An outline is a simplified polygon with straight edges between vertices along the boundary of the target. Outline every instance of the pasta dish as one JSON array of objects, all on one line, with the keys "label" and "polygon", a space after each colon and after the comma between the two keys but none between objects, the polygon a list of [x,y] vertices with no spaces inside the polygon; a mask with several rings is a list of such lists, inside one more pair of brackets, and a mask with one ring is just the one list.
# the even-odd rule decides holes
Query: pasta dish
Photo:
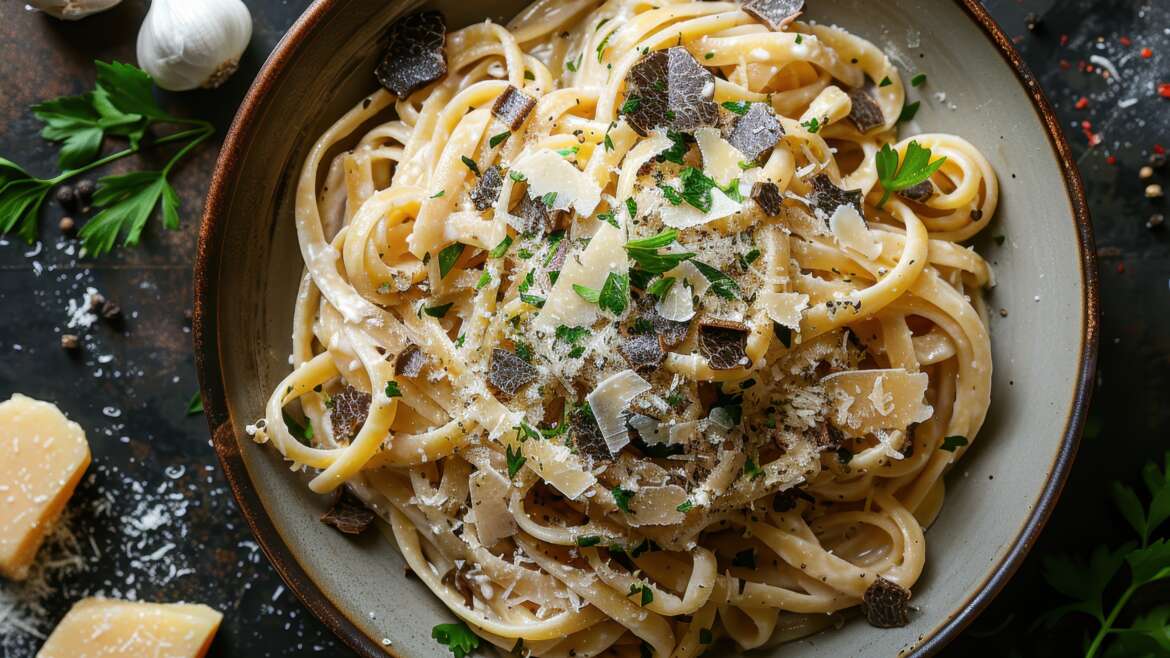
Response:
[{"label": "pasta dish", "polygon": [[973,441],[989,407],[992,364],[982,291],[992,280],[987,263],[964,243],[988,225],[998,204],[996,175],[974,145],[952,134],[897,135],[915,110],[901,72],[878,47],[839,28],[800,20],[802,1],[538,0],[505,25],[484,21],[451,32],[438,11],[415,12],[390,25],[374,76],[381,86],[338,119],[313,145],[300,173],[294,216],[305,271],[296,300],[289,373],[249,432],[310,473],[313,492],[347,491],[384,519],[411,571],[462,621],[434,631],[457,655],[480,642],[531,656],[697,656],[717,646],[766,647],[838,625],[854,607],[875,627],[905,626],[914,613],[909,596],[927,557],[924,532],[944,503],[944,474]]}]

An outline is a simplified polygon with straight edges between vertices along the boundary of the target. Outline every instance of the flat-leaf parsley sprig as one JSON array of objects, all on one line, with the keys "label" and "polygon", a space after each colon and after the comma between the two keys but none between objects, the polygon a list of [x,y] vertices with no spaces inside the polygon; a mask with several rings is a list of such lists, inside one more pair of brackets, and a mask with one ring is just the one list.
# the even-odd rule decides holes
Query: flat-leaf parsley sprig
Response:
[{"label": "flat-leaf parsley sprig", "polygon": [[[1162,605],[1138,615],[1128,628],[1118,627],[1119,617],[1131,599],[1142,587],[1158,581],[1170,580],[1170,538],[1155,539],[1159,530],[1170,518],[1170,453],[1166,453],[1163,469],[1151,462],[1141,472],[1149,497],[1148,505],[1142,503],[1141,497],[1130,487],[1115,482],[1113,486],[1114,501],[1122,516],[1132,526],[1141,541],[1131,541],[1115,549],[1098,545],[1088,560],[1062,555],[1045,558],[1044,577],[1052,587],[1074,601],[1048,613],[1043,619],[1050,624],[1071,613],[1083,613],[1096,620],[1099,629],[1086,643],[1085,658],[1099,656],[1155,656],[1170,652],[1170,606]],[[1106,606],[1105,595],[1125,564],[1129,573],[1128,584],[1112,606]],[[1109,647],[1105,650],[1105,642],[1111,639]]]},{"label": "flat-leaf parsley sprig", "polygon": [[929,179],[946,161],[946,156],[932,162],[930,149],[923,147],[916,141],[911,141],[899,165],[899,153],[888,144],[883,145],[882,149],[875,154],[875,162],[879,180],[883,188],[883,195],[877,207],[882,208],[888,201],[892,193],[908,189]]},{"label": "flat-leaf parsley sprig", "polygon": [[[140,152],[146,146],[183,144],[161,170],[134,172],[100,178],[92,205],[101,210],[79,231],[85,253],[94,256],[109,252],[121,238],[124,246],[137,246],[143,229],[156,207],[161,205],[164,227],[174,230],[179,226],[179,199],[168,179],[178,162],[215,132],[210,122],[173,116],[158,105],[153,96],[153,81],[144,71],[126,63],[96,61],[97,79],[94,90],[78,96],[56,98],[33,106],[33,114],[46,125],[41,134],[45,139],[62,143],[58,162],[63,171],[51,178],[37,178],[13,161],[0,157],[0,234],[15,232],[30,243],[35,240],[40,211],[49,192],[56,186],[78,175]],[[103,139],[108,137],[126,137],[129,147],[99,158]],[[157,139],[146,140],[147,131],[156,124],[171,124],[185,128]]]}]

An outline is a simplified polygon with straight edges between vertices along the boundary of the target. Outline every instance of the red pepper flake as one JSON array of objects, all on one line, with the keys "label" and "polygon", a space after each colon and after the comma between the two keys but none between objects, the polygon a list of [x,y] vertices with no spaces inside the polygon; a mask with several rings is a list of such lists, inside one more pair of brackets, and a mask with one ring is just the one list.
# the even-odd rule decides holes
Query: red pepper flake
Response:
[{"label": "red pepper flake", "polygon": [[1075,109],[1082,110],[1088,107],[1089,103],[1088,98],[1082,97],[1075,103]]},{"label": "red pepper flake", "polygon": [[1087,120],[1083,120],[1081,123],[1081,128],[1087,139],[1090,147],[1094,147],[1101,143],[1102,139],[1099,133],[1094,133],[1092,129],[1092,124]]},{"label": "red pepper flake", "polygon": [[1091,73],[1094,71],[1094,66],[1090,64],[1085,66],[1085,71]]},{"label": "red pepper flake", "polygon": [[1129,47],[1132,43],[1131,40],[1127,37],[1126,36],[1122,36],[1119,40],[1121,45]]},{"label": "red pepper flake", "polygon": [[1141,57],[1147,59],[1151,58],[1153,55],[1153,50],[1148,47],[1146,47],[1141,50]]},{"label": "red pepper flake", "polygon": [[1170,83],[1162,83],[1158,85],[1158,94],[1164,98],[1170,98]]},{"label": "red pepper flake", "polygon": [[1116,165],[1117,163],[1117,159],[1115,156],[1111,155],[1109,156],[1108,156],[1106,160],[1107,164],[1112,165]]},{"label": "red pepper flake", "polygon": [[1063,46],[1067,45],[1069,41],[1069,37],[1067,34],[1064,34],[1060,35],[1060,45]]},{"label": "red pepper flake", "polygon": [[1071,63],[1067,60],[1062,59],[1059,63],[1060,68],[1063,70],[1069,70],[1071,67]]},{"label": "red pepper flake", "polygon": [[1166,153],[1166,149],[1160,144],[1154,144],[1153,149],[1154,153],[1161,155]]}]

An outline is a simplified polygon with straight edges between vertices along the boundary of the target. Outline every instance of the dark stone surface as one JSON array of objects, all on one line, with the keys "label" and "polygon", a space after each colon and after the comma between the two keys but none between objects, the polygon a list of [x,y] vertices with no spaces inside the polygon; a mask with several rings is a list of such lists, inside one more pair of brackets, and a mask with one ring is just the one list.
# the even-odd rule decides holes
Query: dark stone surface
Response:
[{"label": "dark stone surface", "polygon": [[[59,566],[49,579],[56,592],[31,598],[43,608],[30,621],[46,632],[76,597],[101,593],[157,600],[202,600],[225,612],[225,619],[211,657],[350,655],[284,588],[250,538],[218,473],[203,418],[184,413],[196,384],[185,312],[189,307],[197,222],[216,148],[202,148],[174,177],[183,200],[181,230],[168,233],[152,222],[140,247],[94,260],[77,260],[74,242],[60,239],[56,227],[62,212],[52,205],[42,220],[39,249],[9,238],[0,244],[0,400],[17,391],[57,403],[89,431],[96,461],[76,495],[71,528],[83,558],[77,574]],[[1157,141],[1170,148],[1170,101],[1156,97],[1155,84],[1170,81],[1170,6],[1160,0],[985,0],[1047,89],[1068,131],[1086,181],[1100,249],[1103,321],[1100,373],[1089,428],[1068,488],[1048,527],[1014,581],[945,655],[1073,655],[1080,650],[1084,624],[1051,631],[1030,629],[1040,613],[1064,602],[1042,582],[1041,557],[1051,552],[1086,552],[1099,541],[1117,545],[1130,537],[1108,502],[1108,483],[1113,479],[1135,480],[1142,463],[1165,450],[1170,407],[1165,402],[1170,361],[1170,316],[1167,312],[1170,251],[1166,230],[1147,230],[1148,216],[1166,209],[1145,200],[1137,173]],[[39,126],[26,107],[46,97],[83,92],[92,85],[93,58],[134,61],[134,37],[146,4],[129,0],[112,12],[70,25],[24,11],[19,0],[9,0],[0,11],[0,153],[43,175],[53,171],[57,148],[37,138]],[[303,0],[250,0],[256,32],[240,72],[218,91],[160,96],[173,113],[213,119],[222,134],[250,80],[268,52],[307,3]],[[122,305],[127,319],[120,329],[99,322],[87,331],[66,330],[69,300],[79,300],[90,286]],[[21,632],[0,636],[0,658],[32,657],[40,640]],[[1077,68],[1091,53],[1107,56],[1121,71],[1120,83]],[[61,333],[82,333],[83,352],[74,359],[59,347]],[[1103,138],[1092,150],[1079,124],[1086,119]],[[1035,33],[1025,31],[1025,15],[1035,11],[1042,19]],[[29,593],[0,584],[0,613],[7,595]],[[1154,179],[1167,186],[1170,170],[1163,169]],[[1138,103],[1122,109],[1117,103],[1132,96]],[[1141,47],[1153,49],[1152,59],[1140,58]],[[1082,95],[1090,102],[1085,109],[1075,107]]]}]

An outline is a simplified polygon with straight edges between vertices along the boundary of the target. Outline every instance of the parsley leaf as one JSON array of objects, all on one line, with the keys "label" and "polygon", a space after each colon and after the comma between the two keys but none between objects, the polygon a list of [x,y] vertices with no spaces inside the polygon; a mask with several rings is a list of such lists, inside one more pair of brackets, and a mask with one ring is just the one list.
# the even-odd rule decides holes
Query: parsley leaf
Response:
[{"label": "parsley leaf", "polygon": [[919,87],[925,84],[927,77],[925,74],[920,73],[911,78],[911,85],[914,87]]},{"label": "parsley leaf", "polygon": [[453,305],[453,301],[448,303],[436,306],[430,306],[423,309],[425,314],[432,317],[439,318],[443,318]]},{"label": "parsley leaf", "polygon": [[658,186],[666,198],[672,205],[677,206],[683,203],[684,199],[677,189],[665,183],[660,183]]},{"label": "parsley leaf", "polygon": [[892,80],[887,76],[880,81],[878,87],[886,87],[892,85]]},{"label": "parsley leaf", "polygon": [[711,284],[710,290],[719,296],[726,299],[737,299],[739,296],[739,288],[737,283],[728,275],[717,269],[698,260],[691,260],[695,266]]},{"label": "parsley leaf", "polygon": [[511,135],[510,131],[506,130],[494,135],[489,138],[489,147],[493,148],[508,139]]},{"label": "parsley leaf", "polygon": [[506,455],[507,467],[509,478],[514,478],[526,461],[526,457],[522,453],[522,447],[518,447],[514,449],[510,444],[506,449]]},{"label": "parsley leaf", "polygon": [[811,134],[816,134],[820,129],[823,125],[815,116],[809,120],[801,123],[802,126]]},{"label": "parsley leaf", "polygon": [[37,104],[31,108],[34,115],[46,124],[40,135],[46,140],[62,142],[62,148],[59,155],[59,166],[63,169],[75,168],[91,162],[99,153],[103,138],[107,131],[113,134],[128,134],[132,136],[132,143],[136,145],[145,127],[139,115],[123,113],[111,104],[105,91],[100,89],[80,96],[62,97]]},{"label": "parsley leaf", "polygon": [[629,490],[623,489],[619,485],[610,490],[616,505],[621,511],[628,513],[630,512],[629,503],[635,492]]},{"label": "parsley leaf", "polygon": [[685,513],[689,511],[693,508],[693,504],[691,500],[687,500],[677,506],[676,509],[677,511]]},{"label": "parsley leaf", "polygon": [[583,285],[575,283],[571,285],[573,289],[581,298],[590,303],[598,304],[600,297],[600,291]]},{"label": "parsley leaf", "polygon": [[438,254],[438,258],[440,273],[440,278],[445,278],[453,268],[466,247],[463,243],[456,242],[443,248]]},{"label": "parsley leaf", "polygon": [[576,539],[577,546],[582,547],[589,547],[597,545],[601,542],[601,537],[594,535],[587,535],[583,536],[578,536]]},{"label": "parsley leaf", "polygon": [[646,289],[646,292],[654,296],[659,299],[663,299],[669,292],[677,280],[672,277],[665,277],[657,280]]},{"label": "parsley leaf", "polygon": [[968,445],[968,440],[962,436],[955,435],[955,436],[946,436],[940,446],[940,450],[951,452],[955,452],[959,447]]},{"label": "parsley leaf", "polygon": [[189,401],[186,412],[188,416],[203,413],[204,409],[203,403],[200,392],[196,392]]},{"label": "parsley leaf", "polygon": [[689,149],[686,139],[686,134],[668,129],[666,135],[672,142],[672,146],[655,157],[660,161],[667,161],[682,165],[684,162],[684,157]]},{"label": "parsley leaf", "polygon": [[399,385],[395,380],[387,380],[385,387],[385,394],[387,398],[392,398],[401,397],[402,395]]},{"label": "parsley leaf", "polygon": [[122,175],[109,176],[101,178],[93,198],[93,205],[103,209],[78,232],[87,253],[97,255],[111,251],[120,235],[124,246],[134,246],[138,244],[142,232],[154,209],[161,201],[164,227],[175,230],[179,225],[178,211],[179,201],[177,194],[167,181],[165,171],[140,171]]},{"label": "parsley leaf", "polygon": [[881,208],[889,199],[892,193],[907,189],[930,178],[947,160],[945,156],[934,161],[930,160],[932,154],[930,150],[919,145],[917,141],[910,141],[900,165],[898,152],[887,143],[875,156],[875,162],[878,175],[884,191],[883,196],[876,207]]},{"label": "parsley leaf", "polygon": [[762,476],[765,472],[757,465],[753,459],[749,457],[745,462],[743,469],[745,475],[754,480]]},{"label": "parsley leaf", "polygon": [[687,203],[704,212],[710,211],[713,203],[711,189],[719,186],[716,182],[698,169],[693,167],[687,167],[680,173],[680,178],[683,184],[682,196]]},{"label": "parsley leaf", "polygon": [[432,630],[432,637],[440,644],[447,646],[455,658],[464,658],[479,647],[480,640],[463,621],[453,623],[436,625]]},{"label": "parsley leaf", "polygon": [[489,258],[501,258],[508,250],[513,242],[512,238],[509,236],[505,236],[501,242],[494,247],[489,253]]},{"label": "parsley leaf", "polygon": [[905,123],[913,120],[917,113],[920,107],[920,101],[916,101],[912,103],[905,104],[897,120],[897,123]]},{"label": "parsley leaf", "polygon": [[751,103],[748,101],[724,101],[721,105],[726,109],[740,116],[744,115],[749,111]]},{"label": "parsley leaf", "polygon": [[620,108],[620,114],[630,114],[637,111],[641,104],[641,98],[635,95],[629,95]]},{"label": "parsley leaf", "polygon": [[619,316],[627,309],[629,302],[629,276],[611,272],[608,276],[599,294],[598,303],[599,309],[611,311],[615,316]]}]

